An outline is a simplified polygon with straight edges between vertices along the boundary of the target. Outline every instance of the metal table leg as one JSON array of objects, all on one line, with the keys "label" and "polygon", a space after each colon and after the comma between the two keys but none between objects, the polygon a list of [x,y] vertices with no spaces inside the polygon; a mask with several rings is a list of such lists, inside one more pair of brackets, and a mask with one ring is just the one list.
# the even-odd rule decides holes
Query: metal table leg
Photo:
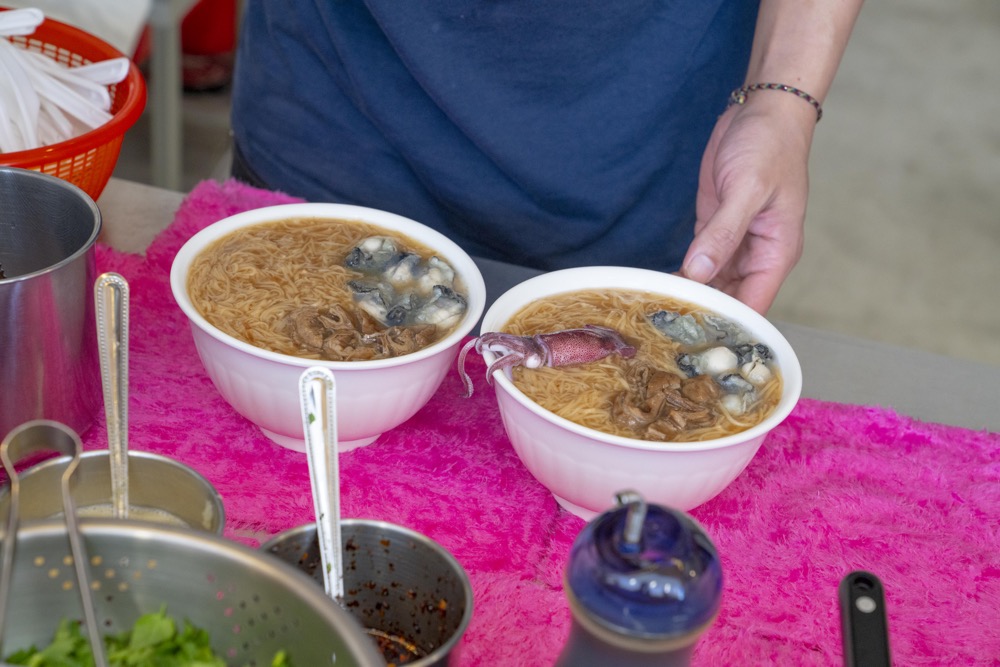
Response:
[{"label": "metal table leg", "polygon": [[149,21],[153,40],[150,58],[150,74],[151,166],[151,181],[156,186],[177,191],[181,190],[183,121],[181,99],[182,92],[181,63],[181,21],[197,0],[154,0]]}]

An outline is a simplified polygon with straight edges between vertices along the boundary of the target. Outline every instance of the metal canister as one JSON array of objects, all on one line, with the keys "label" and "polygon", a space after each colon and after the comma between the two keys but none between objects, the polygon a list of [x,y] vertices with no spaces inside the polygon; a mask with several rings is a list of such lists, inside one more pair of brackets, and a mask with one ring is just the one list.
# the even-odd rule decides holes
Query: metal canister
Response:
[{"label": "metal canister", "polygon": [[618,506],[594,518],[574,541],[565,575],[565,588],[573,618],[569,638],[556,663],[557,667],[594,667],[612,665],[686,667],[697,641],[713,623],[720,607],[724,579],[716,548],[702,527],[686,513],[658,505],[647,505],[639,494],[627,491],[618,494]]},{"label": "metal canister", "polygon": [[95,245],[101,226],[101,215],[95,202],[79,188],[52,175],[4,166],[0,170],[0,358],[0,438],[24,422],[39,419],[56,420],[83,434],[100,412],[101,394],[92,290],[95,278]]}]

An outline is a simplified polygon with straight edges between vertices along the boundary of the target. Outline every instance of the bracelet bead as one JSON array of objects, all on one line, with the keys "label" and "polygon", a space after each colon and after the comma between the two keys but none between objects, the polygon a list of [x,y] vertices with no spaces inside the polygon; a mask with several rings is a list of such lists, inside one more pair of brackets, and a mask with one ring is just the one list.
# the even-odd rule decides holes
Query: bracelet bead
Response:
[{"label": "bracelet bead", "polygon": [[730,105],[734,104],[741,105],[745,103],[749,92],[759,90],[777,90],[791,93],[806,101],[815,108],[817,115],[816,123],[822,119],[823,111],[821,104],[818,100],[804,91],[794,87],[783,84],[771,83],[757,83],[744,86],[733,91],[730,95]]}]

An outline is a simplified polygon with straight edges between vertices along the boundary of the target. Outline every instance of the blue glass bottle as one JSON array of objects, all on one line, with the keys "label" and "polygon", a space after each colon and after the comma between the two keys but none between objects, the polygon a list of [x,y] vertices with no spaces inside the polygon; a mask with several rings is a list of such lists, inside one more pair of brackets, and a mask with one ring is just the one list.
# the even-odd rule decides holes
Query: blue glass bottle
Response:
[{"label": "blue glass bottle", "polygon": [[626,491],[618,494],[618,506],[596,517],[583,529],[572,547],[565,576],[565,588],[573,618],[569,639],[556,663],[556,667],[607,667],[615,665],[670,667],[686,667],[697,640],[714,621],[720,607],[723,579],[718,553],[705,531],[686,513],[646,502],[636,492]]}]

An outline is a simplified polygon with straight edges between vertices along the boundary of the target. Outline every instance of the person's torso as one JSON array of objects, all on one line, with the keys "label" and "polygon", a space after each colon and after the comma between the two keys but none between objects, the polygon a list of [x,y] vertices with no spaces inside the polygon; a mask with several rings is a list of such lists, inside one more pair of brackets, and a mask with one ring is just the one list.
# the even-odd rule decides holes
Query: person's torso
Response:
[{"label": "person's torso", "polygon": [[438,228],[479,255],[547,268],[590,263],[612,263],[667,268],[679,262],[690,239],[698,165],[705,142],[730,90],[742,82],[757,5],[723,0],[592,2],[441,0],[403,3],[393,0],[296,2],[260,0],[248,4],[241,65],[251,44],[255,60],[272,70],[238,67],[234,104],[235,139],[253,167],[270,186],[314,200],[344,201],[391,210]]}]

